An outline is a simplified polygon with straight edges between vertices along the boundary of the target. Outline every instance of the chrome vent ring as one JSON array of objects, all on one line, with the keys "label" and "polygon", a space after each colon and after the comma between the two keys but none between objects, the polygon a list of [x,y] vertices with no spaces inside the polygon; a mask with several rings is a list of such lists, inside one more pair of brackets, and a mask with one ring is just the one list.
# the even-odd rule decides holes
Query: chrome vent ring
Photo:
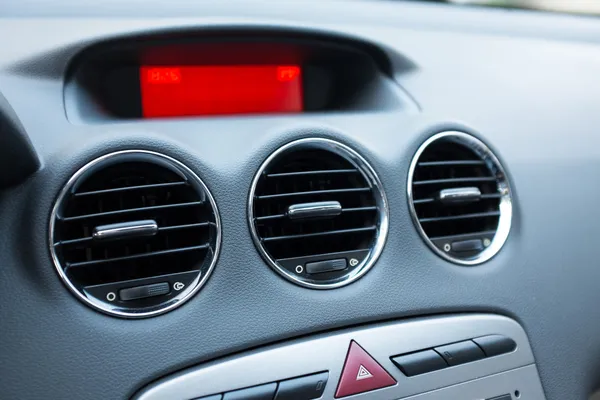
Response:
[{"label": "chrome vent ring", "polygon": [[248,208],[249,225],[254,242],[261,255],[273,269],[287,279],[301,286],[318,289],[329,289],[347,285],[364,275],[374,264],[382,251],[388,232],[388,205],[381,183],[375,172],[363,157],[346,145],[325,138],[308,138],[294,141],[276,150],[260,167],[253,181],[249,195]]},{"label": "chrome vent ring", "polygon": [[59,194],[51,214],[49,230],[49,242],[52,259],[59,276],[70,291],[86,305],[110,315],[129,318],[151,317],[172,310],[191,298],[206,283],[218,258],[221,240],[220,220],[216,204],[207,187],[195,173],[179,161],[159,153],[141,150],[126,150],[105,155],[86,164],[71,177]]},{"label": "chrome vent ring", "polygon": [[433,251],[444,259],[462,265],[474,265],[482,263],[490,259],[499,252],[508,238],[512,221],[512,202],[511,191],[507,176],[499,160],[485,143],[473,136],[462,132],[451,131],[436,134],[424,142],[418,149],[410,165],[407,187],[409,208],[414,223],[422,238]]}]

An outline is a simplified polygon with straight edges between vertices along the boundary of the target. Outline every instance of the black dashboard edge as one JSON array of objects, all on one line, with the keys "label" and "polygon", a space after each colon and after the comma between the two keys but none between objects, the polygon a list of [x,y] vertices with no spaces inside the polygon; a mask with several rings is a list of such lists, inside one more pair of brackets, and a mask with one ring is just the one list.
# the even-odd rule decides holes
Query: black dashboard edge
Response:
[{"label": "black dashboard edge", "polygon": [[17,115],[7,101],[5,97],[0,94],[0,136],[2,143],[0,147],[0,188],[15,185],[22,182],[40,168],[41,163],[35,150]]}]

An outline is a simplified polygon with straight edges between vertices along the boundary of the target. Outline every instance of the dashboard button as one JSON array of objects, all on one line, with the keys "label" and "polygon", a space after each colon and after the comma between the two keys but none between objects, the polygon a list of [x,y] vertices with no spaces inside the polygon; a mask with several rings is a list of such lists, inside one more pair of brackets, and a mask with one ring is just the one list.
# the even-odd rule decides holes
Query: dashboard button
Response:
[{"label": "dashboard button", "polygon": [[345,258],[340,259],[321,261],[317,262],[307,263],[305,267],[307,273],[312,274],[316,274],[329,272],[343,270],[347,268],[347,262]]},{"label": "dashboard button", "polygon": [[468,240],[452,242],[451,249],[455,252],[481,251],[484,247],[481,239],[471,239],[473,240]]},{"label": "dashboard button", "polygon": [[170,290],[168,282],[161,282],[163,283],[158,283],[146,285],[123,289],[119,291],[120,300],[125,301],[134,300],[163,295],[169,293]]},{"label": "dashboard button", "polygon": [[436,347],[434,350],[442,356],[449,366],[453,366],[479,360],[485,358],[485,355],[481,349],[473,342],[469,340],[444,346]]},{"label": "dashboard button", "polygon": [[231,392],[225,393],[223,400],[273,400],[277,386],[276,382],[264,385],[252,387]]},{"label": "dashboard button", "polygon": [[396,381],[380,364],[359,345],[355,341],[351,341],[350,346],[338,385],[335,396],[335,398],[339,398],[353,395],[395,385]]},{"label": "dashboard button", "polygon": [[412,376],[426,373],[446,368],[448,365],[439,354],[432,350],[427,350],[410,354],[402,355],[394,357],[390,360],[407,376]]},{"label": "dashboard button", "polygon": [[328,372],[324,372],[318,374],[292,379],[280,382],[275,396],[275,400],[308,400],[317,399],[321,397],[325,389],[328,378]]},{"label": "dashboard button", "polygon": [[499,335],[490,335],[488,336],[480,337],[473,340],[484,352],[487,357],[491,357],[496,356],[502,354],[513,352],[517,347],[515,342],[511,339],[505,336]]}]

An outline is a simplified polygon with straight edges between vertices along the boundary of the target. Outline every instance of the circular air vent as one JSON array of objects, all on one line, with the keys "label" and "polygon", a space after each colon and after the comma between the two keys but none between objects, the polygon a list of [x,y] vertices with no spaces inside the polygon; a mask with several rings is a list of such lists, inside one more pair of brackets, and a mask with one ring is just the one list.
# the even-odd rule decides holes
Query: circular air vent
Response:
[{"label": "circular air vent", "polygon": [[387,203],[379,180],[373,170],[361,156],[346,146],[330,140],[313,138],[299,140],[288,144],[278,150],[263,163],[254,180],[250,193],[248,214],[251,231],[257,247],[264,258],[274,269],[288,279],[303,286],[315,288],[333,288],[345,285],[357,279],[368,271],[381,253],[387,233],[388,225]]},{"label": "circular air vent", "polygon": [[431,137],[418,150],[410,167],[408,182],[409,206],[415,223],[420,233],[428,245],[438,254],[444,258],[463,265],[474,265],[488,260],[500,250],[507,238],[510,230],[512,214],[512,207],[510,189],[505,173],[497,158],[484,143],[470,135],[459,132],[444,132]]},{"label": "circular air vent", "polygon": [[60,194],[52,212],[50,223],[50,249],[56,269],[68,288],[80,299],[90,306],[112,315],[127,317],[147,317],[166,312],[181,304],[199,290],[209,277],[218,256],[220,244],[220,224],[216,205],[206,186],[190,169],[170,157],[147,151],[123,151],[103,156],[87,164],[70,179]]}]

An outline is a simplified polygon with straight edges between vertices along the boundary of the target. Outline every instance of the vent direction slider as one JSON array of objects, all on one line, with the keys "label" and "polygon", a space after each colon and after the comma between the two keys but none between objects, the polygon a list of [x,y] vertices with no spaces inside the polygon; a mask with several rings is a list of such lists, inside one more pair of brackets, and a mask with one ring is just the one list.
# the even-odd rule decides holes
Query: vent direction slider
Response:
[{"label": "vent direction slider", "polygon": [[158,231],[158,226],[155,220],[143,220],[139,221],[134,221],[97,226],[94,230],[93,235],[94,240],[114,240],[124,238],[143,236],[154,236]]},{"label": "vent direction slider", "polygon": [[463,188],[459,188],[445,189],[441,190],[438,197],[441,202],[449,204],[460,203],[472,202],[477,201],[481,199],[481,190],[477,187],[465,187]]},{"label": "vent direction slider", "polygon": [[289,206],[288,209],[287,214],[290,219],[315,218],[319,218],[334,217],[340,215],[342,212],[342,207],[339,201],[324,201],[320,202],[316,202],[297,204]]}]

